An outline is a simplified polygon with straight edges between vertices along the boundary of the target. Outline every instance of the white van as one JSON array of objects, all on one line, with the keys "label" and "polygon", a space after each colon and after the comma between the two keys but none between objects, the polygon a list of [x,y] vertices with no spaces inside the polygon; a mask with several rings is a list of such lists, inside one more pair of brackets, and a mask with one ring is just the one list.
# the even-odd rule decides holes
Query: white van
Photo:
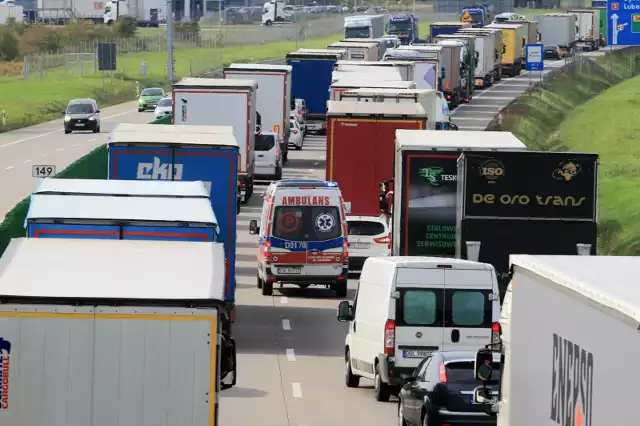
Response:
[{"label": "white van", "polygon": [[345,341],[345,382],[347,387],[358,387],[360,376],[374,380],[375,397],[379,401],[387,401],[391,394],[396,394],[405,383],[401,375],[410,375],[422,359],[435,351],[469,350],[474,351],[490,343],[500,317],[499,293],[495,270],[492,265],[457,259],[425,257],[376,257],[367,259],[364,265],[353,305],[346,301],[340,303],[338,310],[338,321],[349,322],[349,331]]},{"label": "white van", "polygon": [[345,298],[347,290],[348,262],[348,249],[346,217],[341,193],[336,183],[316,180],[281,180],[271,184],[266,190],[259,225],[256,220],[250,221],[249,228],[250,235],[259,235],[257,261],[258,261],[257,284],[263,295],[272,295],[274,283],[279,282],[281,287],[285,283],[295,284],[304,289],[312,285],[325,285],[335,291],[338,297]]}]

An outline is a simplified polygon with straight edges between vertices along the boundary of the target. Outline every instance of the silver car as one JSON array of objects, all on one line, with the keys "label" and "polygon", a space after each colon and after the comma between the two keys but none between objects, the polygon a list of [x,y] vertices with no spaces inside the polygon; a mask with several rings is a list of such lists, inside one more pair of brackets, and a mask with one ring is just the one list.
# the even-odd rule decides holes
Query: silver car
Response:
[{"label": "silver car", "polygon": [[92,131],[96,133],[100,132],[100,112],[97,103],[94,99],[72,99],[69,103],[64,113],[64,131],[66,135],[74,131]]}]

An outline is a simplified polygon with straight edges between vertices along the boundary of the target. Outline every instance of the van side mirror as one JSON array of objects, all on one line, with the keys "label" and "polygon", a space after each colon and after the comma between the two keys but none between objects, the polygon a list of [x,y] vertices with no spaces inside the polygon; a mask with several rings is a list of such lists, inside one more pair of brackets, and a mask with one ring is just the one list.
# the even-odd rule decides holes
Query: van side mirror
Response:
[{"label": "van side mirror", "polygon": [[251,220],[249,224],[249,234],[253,235],[257,235],[259,232],[259,227],[256,220]]},{"label": "van side mirror", "polygon": [[353,309],[351,305],[350,305],[348,301],[343,301],[339,303],[337,314],[337,320],[341,322],[345,322],[352,321],[353,319]]},{"label": "van side mirror", "polygon": [[222,370],[221,379],[222,377],[221,386],[221,390],[228,389],[236,385],[237,379],[237,367],[236,344],[234,338],[224,337],[223,340],[221,350],[221,362]]},{"label": "van side mirror", "polygon": [[479,349],[476,353],[474,364],[474,372],[476,380],[486,382],[490,381],[492,376],[492,372],[493,352],[488,349]]},{"label": "van side mirror", "polygon": [[379,207],[380,211],[385,213],[389,213],[389,204],[385,196],[384,195],[380,195],[379,203]]}]

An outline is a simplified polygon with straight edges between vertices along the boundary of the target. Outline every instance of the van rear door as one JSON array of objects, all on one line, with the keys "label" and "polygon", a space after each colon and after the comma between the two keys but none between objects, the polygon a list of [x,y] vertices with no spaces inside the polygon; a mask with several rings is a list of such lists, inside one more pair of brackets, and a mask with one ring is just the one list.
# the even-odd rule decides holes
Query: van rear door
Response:
[{"label": "van rear door", "polygon": [[443,350],[476,350],[490,343],[493,318],[494,293],[493,288],[493,276],[490,270],[478,269],[446,269],[445,274],[444,307],[445,314]]},{"label": "van rear door", "polygon": [[436,268],[431,269],[417,268],[398,268],[396,275],[396,285],[397,297],[395,301],[395,367],[416,367],[424,357],[441,348],[443,339],[444,311],[444,288],[445,270]]}]

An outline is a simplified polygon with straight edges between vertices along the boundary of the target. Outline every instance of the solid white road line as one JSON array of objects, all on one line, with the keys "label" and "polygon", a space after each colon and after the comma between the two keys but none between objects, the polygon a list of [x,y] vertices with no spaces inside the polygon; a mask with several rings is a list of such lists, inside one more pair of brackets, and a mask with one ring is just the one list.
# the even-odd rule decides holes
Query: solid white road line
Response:
[{"label": "solid white road line", "polygon": [[297,382],[293,382],[292,385],[293,397],[296,398],[302,398],[303,395],[302,394],[301,384]]},{"label": "solid white road line", "polygon": [[283,304],[288,304],[288,298],[285,296],[281,296],[280,299],[280,303]]},{"label": "solid white road line", "polygon": [[291,326],[290,321],[289,319],[283,319],[282,322],[282,326],[285,331],[289,331],[291,330]]},{"label": "solid white road line", "polygon": [[295,353],[293,349],[286,349],[286,356],[288,361],[294,361],[296,360]]}]

